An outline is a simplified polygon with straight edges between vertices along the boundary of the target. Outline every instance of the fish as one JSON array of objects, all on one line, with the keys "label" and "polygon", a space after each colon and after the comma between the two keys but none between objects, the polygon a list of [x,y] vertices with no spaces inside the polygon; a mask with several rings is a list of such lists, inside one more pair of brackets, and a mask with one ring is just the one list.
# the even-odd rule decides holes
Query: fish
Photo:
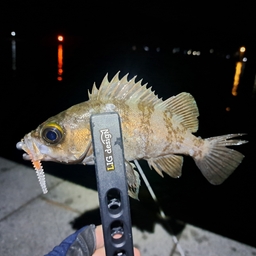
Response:
[{"label": "fish", "polygon": [[15,145],[19,149],[25,151],[22,157],[26,160],[31,160],[36,171],[43,193],[47,193],[44,171],[41,161],[50,161],[69,164],[75,164],[94,165],[93,147],[90,126],[90,115],[95,114],[113,112],[117,112],[120,117],[124,148],[124,154],[129,196],[138,199],[140,183],[140,177],[132,161],[137,160],[146,160],[151,170],[152,168],[163,177],[165,173],[174,178],[178,178],[182,175],[183,156],[187,155],[193,158],[197,166],[205,178],[213,185],[218,185],[224,182],[233,172],[243,160],[244,155],[237,151],[227,147],[241,145],[249,141],[236,138],[245,135],[244,133],[229,134],[204,139],[193,134],[198,131],[199,119],[199,111],[195,100],[189,92],[182,92],[165,100],[159,97],[146,83],[142,85],[142,79],[138,81],[136,76],[129,80],[127,74],[119,79],[120,71],[109,81],[107,73],[98,89],[94,82],[91,93],[88,89],[88,100],[72,106],[56,115],[51,117],[27,134]]}]

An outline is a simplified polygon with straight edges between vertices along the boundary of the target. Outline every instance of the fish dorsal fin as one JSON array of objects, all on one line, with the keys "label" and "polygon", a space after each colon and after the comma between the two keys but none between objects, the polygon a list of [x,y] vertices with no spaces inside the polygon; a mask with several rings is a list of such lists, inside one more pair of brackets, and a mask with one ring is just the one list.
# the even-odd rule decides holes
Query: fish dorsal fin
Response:
[{"label": "fish dorsal fin", "polygon": [[158,107],[164,110],[168,110],[172,113],[172,118],[183,125],[192,132],[196,132],[198,129],[198,121],[197,117],[199,116],[199,113],[196,102],[191,94],[184,92],[183,92],[166,100],[161,103],[159,103],[157,107]]},{"label": "fish dorsal fin", "polygon": [[97,85],[93,84],[92,93],[88,92],[89,100],[97,100],[106,101],[115,99],[120,100],[130,101],[137,102],[137,101],[142,102],[147,102],[147,104],[152,104],[154,105],[163,101],[157,97],[151,89],[146,87],[147,84],[142,85],[142,80],[135,82],[136,76],[135,76],[130,80],[128,80],[128,74],[119,79],[119,71],[112,79],[110,82],[108,79],[108,73],[104,78],[98,90],[96,86]]},{"label": "fish dorsal fin", "polygon": [[89,100],[99,100],[105,102],[111,100],[122,100],[127,102],[140,103],[145,103],[148,105],[150,104],[164,111],[168,110],[172,114],[172,118],[183,125],[192,132],[196,132],[198,128],[198,120],[197,118],[199,115],[198,109],[195,101],[193,97],[188,93],[183,92],[164,101],[157,96],[151,89],[146,87],[147,84],[142,85],[142,80],[135,82],[136,76],[135,76],[130,80],[128,80],[128,74],[119,79],[119,71],[113,78],[110,82],[108,79],[108,73],[104,78],[98,90],[94,82],[93,86],[92,91],[88,92]]},{"label": "fish dorsal fin", "polygon": [[183,157],[181,156],[170,154],[172,155],[169,155],[157,158],[152,158],[146,161],[148,162],[150,168],[153,167],[158,174],[162,176],[163,176],[162,171],[163,171],[173,178],[177,178],[181,176],[181,171],[183,163]]}]

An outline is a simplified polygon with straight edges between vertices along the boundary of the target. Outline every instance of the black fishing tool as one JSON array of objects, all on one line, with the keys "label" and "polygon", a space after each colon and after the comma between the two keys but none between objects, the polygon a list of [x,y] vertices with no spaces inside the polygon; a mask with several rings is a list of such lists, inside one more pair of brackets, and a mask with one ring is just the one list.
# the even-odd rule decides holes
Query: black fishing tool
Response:
[{"label": "black fishing tool", "polygon": [[105,113],[92,115],[90,120],[92,137],[94,152],[97,181],[101,218],[103,229],[105,247],[107,256],[133,256],[133,242],[131,224],[129,199],[128,196],[128,190],[124,157],[124,151],[120,121],[119,115],[115,112],[108,113]]}]

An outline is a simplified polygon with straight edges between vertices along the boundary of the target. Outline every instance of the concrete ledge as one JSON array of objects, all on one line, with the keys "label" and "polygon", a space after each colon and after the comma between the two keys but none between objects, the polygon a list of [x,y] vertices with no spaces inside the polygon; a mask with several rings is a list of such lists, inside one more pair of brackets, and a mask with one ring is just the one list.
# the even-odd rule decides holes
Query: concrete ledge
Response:
[{"label": "concrete ledge", "polygon": [[[46,175],[47,182],[49,193],[45,195],[42,194],[34,170],[4,159],[0,157],[0,255],[25,256],[30,255],[37,256],[41,256],[47,253],[69,235],[74,232],[70,223],[85,212],[98,208],[98,196],[96,191],[68,182],[50,175]],[[256,255],[256,248],[251,247],[193,226],[187,224],[185,228],[179,236],[179,245],[175,244],[176,237],[172,237],[160,224],[155,224],[153,233],[145,232],[139,230],[133,226],[133,237],[135,246],[139,248],[142,254],[150,256],[159,255],[165,256],[174,255],[199,256],[228,255]]]}]

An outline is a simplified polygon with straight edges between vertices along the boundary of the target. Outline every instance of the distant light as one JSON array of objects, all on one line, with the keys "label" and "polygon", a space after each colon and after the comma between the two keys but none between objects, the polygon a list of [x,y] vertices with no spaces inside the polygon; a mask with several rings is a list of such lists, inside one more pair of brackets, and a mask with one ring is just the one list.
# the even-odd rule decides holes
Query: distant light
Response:
[{"label": "distant light", "polygon": [[61,75],[63,74],[63,70],[64,69],[60,68],[58,70],[58,75],[62,76]]},{"label": "distant light", "polygon": [[11,34],[11,36],[16,36],[16,32],[14,31],[12,31]]},{"label": "distant light", "polygon": [[160,47],[157,47],[156,50],[158,52],[160,52]]},{"label": "distant light", "polygon": [[144,46],[144,50],[147,51],[149,51],[149,47],[148,46]]},{"label": "distant light", "polygon": [[246,49],[245,47],[240,47],[240,52],[243,53],[247,50]]},{"label": "distant light", "polygon": [[226,107],[226,111],[229,112],[230,111],[230,107]]},{"label": "distant light", "polygon": [[174,53],[176,53],[180,52],[180,48],[175,48],[171,51]]},{"label": "distant light", "polygon": [[189,55],[191,55],[192,51],[193,50],[188,50],[187,53]]},{"label": "distant light", "polygon": [[247,62],[247,58],[245,56],[242,61],[245,62]]},{"label": "distant light", "polygon": [[63,42],[64,38],[63,36],[59,35],[57,39],[58,39],[59,42]]},{"label": "distant light", "polygon": [[214,53],[214,49],[210,49],[210,52],[211,54]]},{"label": "distant light", "polygon": [[132,45],[132,49],[134,52],[137,48],[135,44],[133,47]]},{"label": "distant light", "polygon": [[230,55],[228,55],[230,54],[226,55],[226,59],[230,59]]},{"label": "distant light", "polygon": [[200,56],[201,54],[201,52],[199,51],[194,51],[193,50],[192,55],[196,56]]}]

